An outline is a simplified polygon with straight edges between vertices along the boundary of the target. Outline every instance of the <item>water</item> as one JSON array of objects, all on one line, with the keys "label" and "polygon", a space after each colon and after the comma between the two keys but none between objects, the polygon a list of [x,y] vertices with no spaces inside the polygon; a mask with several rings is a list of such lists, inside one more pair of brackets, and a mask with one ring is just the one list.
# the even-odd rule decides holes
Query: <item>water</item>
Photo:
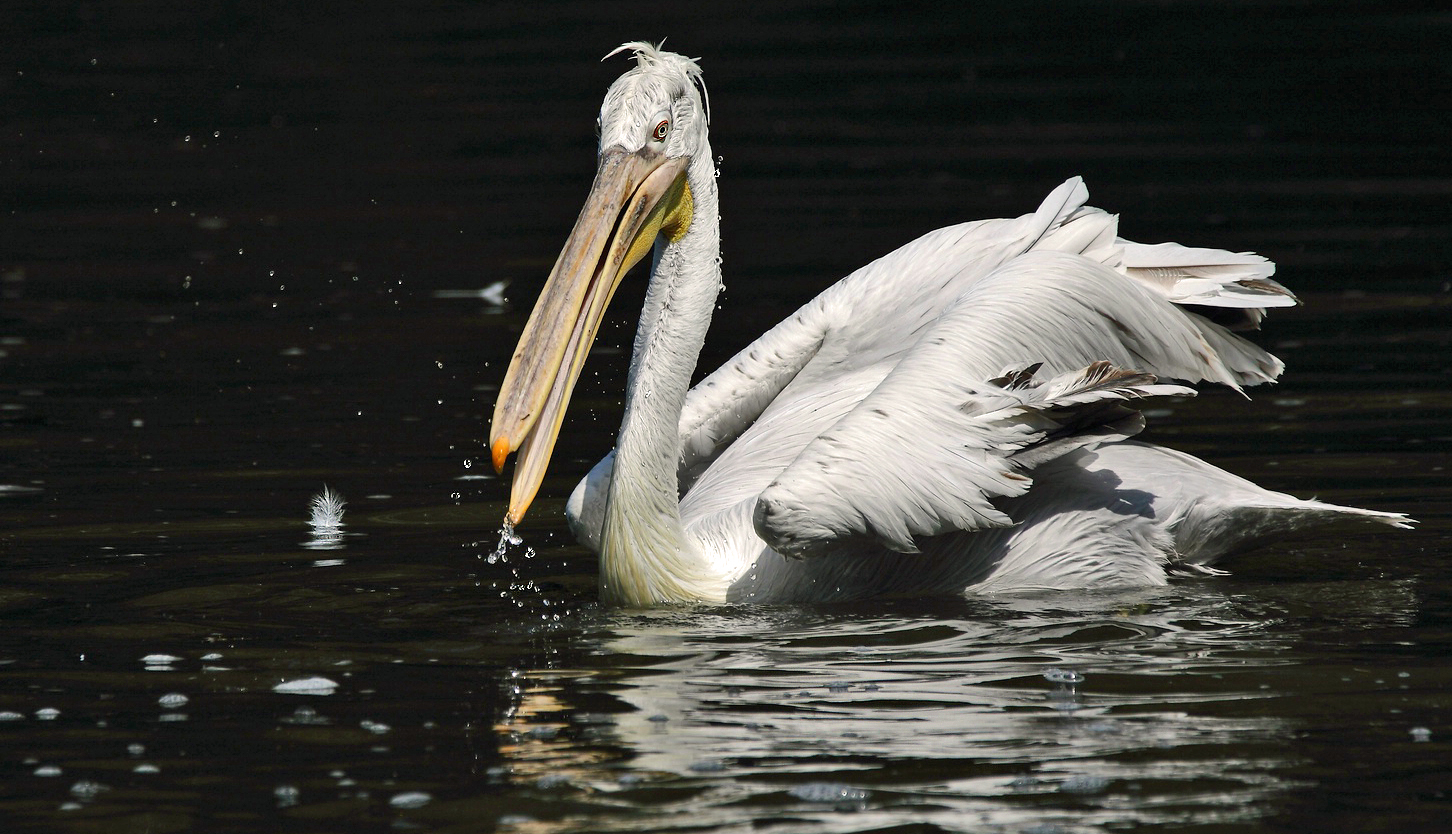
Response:
[{"label": "water", "polygon": [[[1329,12],[1294,4],[976,5],[959,20],[896,5],[788,3],[723,20],[684,10],[603,9],[596,4],[361,4],[342,15],[284,4],[185,9],[146,4],[21,7],[0,34],[6,116],[0,151],[0,611],[0,812],[14,831],[758,830],[827,831],[1432,830],[1447,814],[1452,589],[1447,564],[1449,394],[1448,72],[1452,19],[1401,8],[1342,3]],[[506,487],[489,474],[485,421],[517,331],[590,182],[593,112],[623,63],[595,61],[621,40],[658,36],[705,61],[721,168],[727,293],[702,366],[711,366],[839,275],[926,230],[966,218],[1023,213],[1067,175],[1084,174],[1096,205],[1122,212],[1129,237],[1265,252],[1307,304],[1272,314],[1263,338],[1289,365],[1284,383],[1247,401],[1220,391],[1151,415],[1153,437],[1280,490],[1414,514],[1421,529],[1273,548],[1231,565],[1233,575],[1150,590],[823,606],[618,612],[595,603],[594,563],[563,529],[562,498],[611,442],[639,285],[622,290],[521,542],[500,535]],[[328,485],[347,501],[341,525],[310,524],[311,502]]]}]

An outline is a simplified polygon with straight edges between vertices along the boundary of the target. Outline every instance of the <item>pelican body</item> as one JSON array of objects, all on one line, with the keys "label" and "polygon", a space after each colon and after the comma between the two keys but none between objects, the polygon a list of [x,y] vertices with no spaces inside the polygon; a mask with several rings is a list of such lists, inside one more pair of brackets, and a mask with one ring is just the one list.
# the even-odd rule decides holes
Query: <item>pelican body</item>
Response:
[{"label": "pelican body", "polygon": [[1114,216],[1086,205],[1088,190],[1077,177],[1060,185],[1029,215],[940,228],[855,271],[767,332],[694,387],[690,382],[721,286],[717,177],[708,140],[705,90],[697,62],[644,43],[630,43],[637,64],[610,87],[599,114],[599,166],[590,194],[526,324],[499,393],[489,438],[496,471],[518,452],[506,521],[518,524],[538,491],[571,394],[610,298],[631,266],[653,255],[615,447],[576,488],[566,507],[573,532],[599,555],[601,600],[620,605],[838,600],[880,596],[1162,584],[1175,572],[1208,573],[1223,555],[1309,527],[1409,523],[1404,515],[1343,507],[1268,491],[1191,456],[1130,439],[1145,425],[1137,407],[1149,398],[1193,396],[1182,383],[1215,382],[1237,390],[1276,380],[1282,362],[1232,331],[1257,328],[1267,308],[1298,303],[1260,255],[1122,240]]}]

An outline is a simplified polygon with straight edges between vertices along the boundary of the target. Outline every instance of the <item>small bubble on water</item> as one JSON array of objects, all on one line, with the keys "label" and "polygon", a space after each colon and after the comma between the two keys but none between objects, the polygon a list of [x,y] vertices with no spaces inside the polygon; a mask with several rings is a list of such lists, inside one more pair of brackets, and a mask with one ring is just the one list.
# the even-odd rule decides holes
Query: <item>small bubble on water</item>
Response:
[{"label": "small bubble on water", "polygon": [[1042,672],[1042,677],[1046,680],[1052,683],[1073,685],[1083,682],[1085,676],[1077,671],[1066,669],[1056,668],[1052,668]]},{"label": "small bubble on water", "polygon": [[867,799],[870,793],[866,790],[840,783],[826,782],[812,782],[793,787],[787,793],[800,800],[817,803],[861,802]]},{"label": "small bubble on water", "polygon": [[298,706],[290,716],[282,719],[284,723],[307,726],[317,726],[329,724],[329,719],[321,715],[313,708],[306,706]]},{"label": "small bubble on water", "polygon": [[395,794],[389,801],[389,806],[408,809],[422,807],[432,801],[432,796],[428,793],[420,791],[413,791]]},{"label": "small bubble on water", "polygon": [[57,719],[60,715],[60,710],[46,707],[36,710],[35,717],[39,720],[44,720],[48,721]]},{"label": "small bubble on water", "polygon": [[1414,742],[1430,742],[1433,734],[1429,728],[1422,726],[1411,728],[1409,732]]},{"label": "small bubble on water", "polygon": [[272,691],[279,694],[331,695],[339,685],[330,679],[318,676],[308,678],[296,679],[281,682],[273,686]]},{"label": "small bubble on water", "polygon": [[38,767],[33,771],[33,775],[40,777],[53,777],[60,776],[63,772],[60,767],[53,765],[43,765]]},{"label": "small bubble on water", "polygon": [[1083,794],[1097,794],[1106,790],[1111,781],[1106,777],[1091,775],[1072,776],[1064,781],[1059,786],[1060,792]]},{"label": "small bubble on water", "polygon": [[70,793],[77,798],[83,800],[92,799],[111,788],[107,785],[91,780],[80,780],[73,784],[70,789]]},{"label": "small bubble on water", "polygon": [[300,799],[300,790],[295,785],[285,785],[275,787],[273,793],[274,797],[279,808],[291,807],[297,805]]},{"label": "small bubble on water", "polygon": [[159,705],[168,709],[174,709],[183,706],[189,702],[188,696],[180,693],[169,693],[160,697],[158,700]]}]

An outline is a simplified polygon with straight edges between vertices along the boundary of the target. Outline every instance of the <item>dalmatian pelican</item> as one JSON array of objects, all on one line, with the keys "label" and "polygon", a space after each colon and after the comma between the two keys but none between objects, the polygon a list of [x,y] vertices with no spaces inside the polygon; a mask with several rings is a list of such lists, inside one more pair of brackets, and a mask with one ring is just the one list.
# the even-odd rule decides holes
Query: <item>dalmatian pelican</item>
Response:
[{"label": "dalmatian pelican", "polygon": [[1275,381],[1284,365],[1232,330],[1256,328],[1266,309],[1298,303],[1260,255],[1120,240],[1115,216],[1087,206],[1088,190],[1078,177],[1061,184],[1031,214],[940,228],[857,270],[761,336],[693,388],[690,382],[721,287],[717,175],[707,135],[708,102],[697,61],[641,42],[625,44],[636,64],[608,88],[599,116],[598,166],[592,189],[519,339],[492,417],[490,446],[497,472],[518,451],[506,524],[519,523],[539,488],[571,394],[611,295],[632,266],[651,253],[651,269],[614,450],[583,479],[566,506],[571,528],[598,555],[601,601],[633,607],[686,603],[823,601],[881,596],[1160,584],[1176,573],[1213,573],[1221,556],[1307,527],[1410,523],[1404,515],[1343,507],[1268,491],[1186,454],[1131,440],[1144,424],[1137,406],[1147,398],[1191,396],[1180,383],[1214,382],[1235,389]]}]

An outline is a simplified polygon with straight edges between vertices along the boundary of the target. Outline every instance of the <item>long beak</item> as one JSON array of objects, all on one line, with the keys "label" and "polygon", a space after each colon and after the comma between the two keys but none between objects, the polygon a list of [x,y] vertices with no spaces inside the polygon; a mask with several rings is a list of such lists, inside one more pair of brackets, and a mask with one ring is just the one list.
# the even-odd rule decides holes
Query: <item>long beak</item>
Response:
[{"label": "long beak", "polygon": [[490,443],[494,468],[500,473],[510,453],[519,450],[507,518],[510,524],[518,524],[539,489],[563,419],[565,409],[608,304],[625,273],[651,250],[658,235],[676,241],[687,232],[692,216],[692,200],[685,173],[690,158],[669,158],[648,148],[631,153],[615,147],[602,153],[592,189],[523,331],[502,385],[492,420]]}]

